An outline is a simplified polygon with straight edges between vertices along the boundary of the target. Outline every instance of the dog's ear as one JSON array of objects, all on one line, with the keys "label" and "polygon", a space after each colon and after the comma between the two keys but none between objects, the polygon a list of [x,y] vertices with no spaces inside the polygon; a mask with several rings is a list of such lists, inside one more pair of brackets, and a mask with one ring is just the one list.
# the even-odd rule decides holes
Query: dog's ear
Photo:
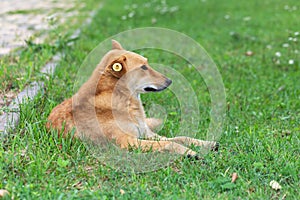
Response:
[{"label": "dog's ear", "polygon": [[126,62],[126,58],[125,56],[121,56],[121,57],[115,60],[111,63],[107,69],[113,76],[117,78],[120,78],[126,73],[127,69],[126,64],[125,60]]},{"label": "dog's ear", "polygon": [[119,42],[115,40],[112,40],[112,49],[123,50],[123,48]]}]

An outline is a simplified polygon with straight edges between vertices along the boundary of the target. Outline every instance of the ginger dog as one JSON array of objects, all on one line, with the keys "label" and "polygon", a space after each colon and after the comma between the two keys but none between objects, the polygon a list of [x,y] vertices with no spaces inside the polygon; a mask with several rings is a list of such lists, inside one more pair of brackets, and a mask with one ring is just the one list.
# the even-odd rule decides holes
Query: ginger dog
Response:
[{"label": "ginger dog", "polygon": [[153,151],[168,152],[191,156],[195,156],[196,152],[188,148],[189,145],[202,146],[206,148],[217,148],[216,142],[209,141],[205,141],[183,136],[171,138],[160,136],[152,131],[162,122],[158,119],[150,118],[146,118],[140,97],[140,93],[157,92],[166,89],[172,82],[172,81],[150,67],[146,58],[133,52],[124,50],[120,44],[116,41],[112,39],[112,49],[102,59],[92,74],[88,81],[84,83],[76,94],[71,98],[66,100],[54,108],[49,116],[46,126],[48,129],[51,127],[66,135],[72,130],[75,130],[74,136],[78,138],[87,138],[96,143],[107,141],[115,142],[119,147],[127,149],[132,148],[140,148],[144,151],[152,150]]}]

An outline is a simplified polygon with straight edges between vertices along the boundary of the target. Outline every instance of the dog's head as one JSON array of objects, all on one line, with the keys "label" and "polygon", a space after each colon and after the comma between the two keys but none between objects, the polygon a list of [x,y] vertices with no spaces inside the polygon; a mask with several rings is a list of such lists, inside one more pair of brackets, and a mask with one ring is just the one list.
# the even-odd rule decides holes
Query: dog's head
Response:
[{"label": "dog's head", "polygon": [[122,48],[121,44],[114,40],[112,40],[112,50],[107,53],[102,61],[104,69],[104,74],[105,76],[117,81],[118,87],[123,88],[129,89],[133,93],[138,93],[155,92],[163,90],[167,88],[172,82],[172,81],[160,73],[156,71],[149,66],[147,58],[133,52],[127,51]]}]

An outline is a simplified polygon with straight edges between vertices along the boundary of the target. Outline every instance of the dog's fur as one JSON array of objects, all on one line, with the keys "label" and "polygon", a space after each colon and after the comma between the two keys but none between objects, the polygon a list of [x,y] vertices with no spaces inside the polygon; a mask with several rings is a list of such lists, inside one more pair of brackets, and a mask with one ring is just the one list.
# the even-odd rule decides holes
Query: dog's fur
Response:
[{"label": "dog's fur", "polygon": [[[160,136],[153,132],[154,128],[160,125],[161,121],[153,118],[146,118],[139,94],[154,91],[160,91],[168,87],[172,81],[150,67],[147,62],[147,59],[142,56],[132,52],[124,50],[118,42],[114,40],[112,42],[112,50],[107,53],[102,59],[87,82],[83,84],[77,93],[71,98],[66,100],[53,109],[48,119],[47,128],[52,127],[65,135],[73,129],[75,130],[74,136],[80,138],[87,138],[99,144],[105,140],[113,141],[122,148],[127,148],[138,147],[145,151],[149,150],[156,151],[166,151],[191,156],[195,156],[196,152],[186,147],[190,145],[203,146],[207,148],[214,148],[216,144],[215,142],[206,141],[185,137],[168,138]],[[113,70],[115,62],[121,64],[122,69]]]}]

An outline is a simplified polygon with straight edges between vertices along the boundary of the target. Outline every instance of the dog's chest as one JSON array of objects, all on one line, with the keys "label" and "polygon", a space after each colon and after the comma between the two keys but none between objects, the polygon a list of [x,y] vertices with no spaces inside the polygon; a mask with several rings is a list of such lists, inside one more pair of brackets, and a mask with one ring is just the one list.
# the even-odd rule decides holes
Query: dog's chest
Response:
[{"label": "dog's chest", "polygon": [[136,136],[140,138],[145,138],[149,137],[149,132],[150,130],[145,121],[145,114],[144,109],[142,105],[141,101],[134,101],[129,103],[129,113],[131,121],[133,122],[136,130]]}]

